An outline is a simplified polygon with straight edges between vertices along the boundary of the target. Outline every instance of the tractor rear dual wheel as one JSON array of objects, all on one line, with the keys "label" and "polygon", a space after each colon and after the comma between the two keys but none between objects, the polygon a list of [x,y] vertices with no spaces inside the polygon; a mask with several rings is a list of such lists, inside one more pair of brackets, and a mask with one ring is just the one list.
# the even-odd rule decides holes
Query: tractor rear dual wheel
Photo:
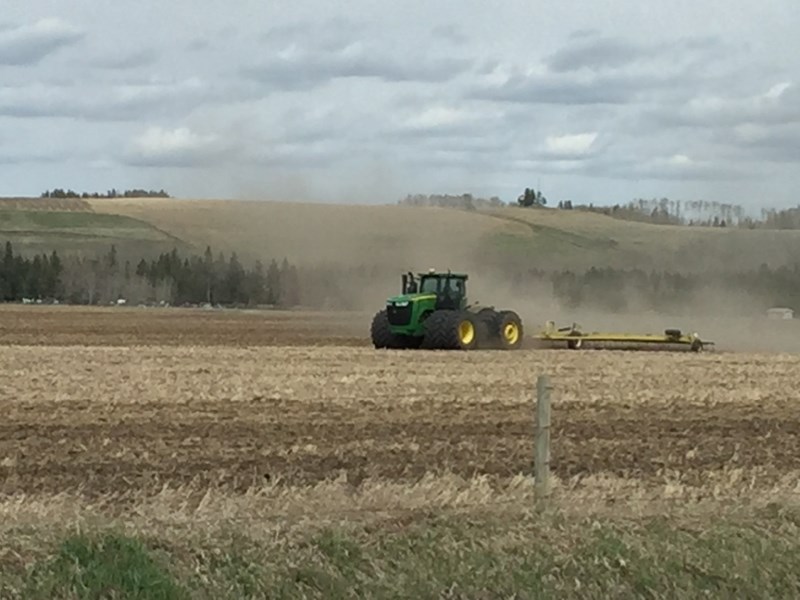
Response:
[{"label": "tractor rear dual wheel", "polygon": [[477,313],[478,317],[485,323],[486,338],[482,345],[486,347],[497,348],[508,350],[513,350],[521,347],[523,340],[524,331],[520,317],[512,310],[499,311],[489,308],[484,308]]},{"label": "tractor rear dual wheel", "polygon": [[444,310],[436,311],[427,318],[424,325],[425,333],[421,347],[425,349],[444,349],[471,350],[481,348],[498,348],[509,350],[521,348],[523,340],[523,329],[520,317],[514,311],[496,311],[492,309],[483,309],[477,313],[465,311]]},{"label": "tractor rear dual wheel", "polygon": [[422,349],[441,350],[473,350],[479,347],[480,340],[485,338],[485,323],[474,314],[465,311],[449,310],[441,310],[431,313],[424,323],[425,332],[422,343]]},{"label": "tractor rear dual wheel", "polygon": [[511,350],[519,349],[522,345],[524,332],[522,323],[520,317],[513,311],[500,311],[500,323],[499,336],[502,349]]}]

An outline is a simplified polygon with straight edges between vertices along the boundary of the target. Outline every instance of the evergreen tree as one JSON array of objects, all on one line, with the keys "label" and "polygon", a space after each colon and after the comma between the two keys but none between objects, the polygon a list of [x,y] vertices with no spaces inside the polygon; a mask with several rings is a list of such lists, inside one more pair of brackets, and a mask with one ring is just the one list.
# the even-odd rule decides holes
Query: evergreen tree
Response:
[{"label": "evergreen tree", "polygon": [[263,264],[260,260],[256,260],[253,270],[247,274],[246,289],[247,302],[252,305],[257,305],[266,302],[266,276]]},{"label": "evergreen tree", "polygon": [[266,297],[266,302],[271,305],[276,305],[280,302],[281,292],[281,282],[280,269],[277,262],[273,259],[268,268],[266,276],[266,286],[267,290]]},{"label": "evergreen tree", "polygon": [[4,301],[14,301],[18,299],[19,283],[17,278],[18,274],[15,267],[15,259],[12,245],[10,241],[6,241],[5,250],[3,258],[3,269],[5,282]]},{"label": "evergreen tree", "polygon": [[233,252],[230,258],[225,278],[225,286],[231,302],[238,303],[246,301],[245,296],[245,272],[238,259],[237,254]]},{"label": "evergreen tree", "polygon": [[280,287],[279,304],[284,307],[289,307],[296,306],[299,302],[299,284],[296,269],[289,264],[288,260],[284,257],[280,269]]},{"label": "evergreen tree", "polygon": [[210,246],[207,246],[202,262],[205,285],[205,301],[208,303],[213,303],[213,298],[212,293],[215,286],[215,278],[213,254]]}]

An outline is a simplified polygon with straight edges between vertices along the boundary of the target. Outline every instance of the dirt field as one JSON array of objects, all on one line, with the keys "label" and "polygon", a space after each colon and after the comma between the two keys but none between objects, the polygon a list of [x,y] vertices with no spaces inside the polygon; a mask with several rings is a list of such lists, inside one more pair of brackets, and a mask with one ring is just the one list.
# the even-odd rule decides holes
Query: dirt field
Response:
[{"label": "dirt field", "polygon": [[340,346],[367,345],[370,315],[339,313],[331,318],[320,313],[302,311],[298,312],[117,307],[31,306],[0,305],[0,345],[47,346],[232,346],[236,347],[336,345]]},{"label": "dirt field", "polygon": [[555,385],[552,467],[564,486],[584,478],[617,477],[652,489],[681,485],[737,493],[764,486],[793,487],[800,469],[800,423],[793,403],[800,384],[799,355],[697,354],[543,351],[453,353],[377,352],[366,346],[362,324],[352,316],[327,321],[311,313],[260,315],[195,311],[21,307],[0,311],[0,386],[0,491],[4,494],[70,492],[92,497],[113,493],[157,494],[164,486],[215,487],[238,493],[268,483],[309,484],[343,476],[354,487],[366,480],[409,483],[431,474],[488,475],[497,482],[530,471],[532,462],[533,385],[538,373],[550,373]]}]

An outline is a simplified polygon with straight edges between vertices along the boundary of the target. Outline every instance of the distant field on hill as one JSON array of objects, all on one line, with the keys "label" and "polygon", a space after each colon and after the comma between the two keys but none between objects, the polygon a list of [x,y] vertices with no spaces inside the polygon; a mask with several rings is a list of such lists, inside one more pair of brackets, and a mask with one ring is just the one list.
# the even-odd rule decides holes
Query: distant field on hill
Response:
[{"label": "distant field on hill", "polygon": [[91,212],[89,208],[85,211],[33,210],[8,210],[0,202],[0,243],[10,241],[17,251],[29,253],[58,251],[63,254],[78,253],[89,255],[107,252],[114,243],[120,252],[135,255],[149,254],[157,250],[166,251],[175,246],[182,247],[181,242],[169,234],[159,230],[148,223],[126,216]]},{"label": "distant field on hill", "polygon": [[22,197],[0,197],[0,209],[7,210],[46,211],[92,212],[92,208],[84,199],[76,198],[44,198]]},{"label": "distant field on hill", "polygon": [[497,243],[506,245],[508,250],[532,256],[552,254],[558,263],[565,265],[629,267],[674,269],[680,271],[715,269],[733,269],[756,268],[764,262],[773,267],[795,262],[800,256],[800,231],[786,230],[748,230],[744,229],[658,225],[621,220],[594,213],[574,211],[509,208],[493,212],[494,215],[519,223],[527,223],[530,228],[528,235],[521,239],[502,236],[496,239]]},{"label": "distant field on hill", "polygon": [[95,212],[123,215],[140,219],[203,249],[206,244],[253,259],[285,256],[297,263],[311,265],[325,263],[380,266],[398,270],[428,268],[475,269],[485,267],[589,268],[606,266],[688,270],[698,268],[727,269],[754,268],[765,262],[774,267],[792,262],[800,255],[800,231],[765,231],[652,225],[618,220],[601,215],[582,212],[512,208],[475,212],[450,209],[393,206],[336,205],[278,202],[153,199],[91,199],[90,203]]},{"label": "distant field on hill", "polygon": [[155,199],[91,200],[92,207],[99,213],[120,214],[146,221],[203,250],[208,243],[216,250],[236,251],[246,259],[289,258],[292,262],[304,265],[336,264],[341,265],[378,265],[396,269],[421,269],[431,267],[461,269],[471,266],[495,237],[503,235],[523,238],[530,234],[526,225],[477,213],[447,209],[388,206],[365,206],[245,201],[222,201]]}]

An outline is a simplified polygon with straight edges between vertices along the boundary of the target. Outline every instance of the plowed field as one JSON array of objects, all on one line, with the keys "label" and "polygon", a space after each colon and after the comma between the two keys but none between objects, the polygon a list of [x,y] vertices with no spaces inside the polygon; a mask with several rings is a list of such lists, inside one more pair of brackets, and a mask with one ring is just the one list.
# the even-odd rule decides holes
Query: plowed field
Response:
[{"label": "plowed field", "polygon": [[533,451],[533,388],[537,374],[550,373],[554,384],[552,468],[562,480],[610,474],[655,487],[671,481],[699,487],[722,478],[747,486],[780,484],[800,472],[800,421],[795,404],[800,382],[800,356],[780,355],[540,351],[455,353],[377,352],[366,346],[352,317],[322,318],[318,315],[228,315],[196,311],[88,310],[31,308],[0,311],[0,373],[0,493],[72,492],[93,496],[116,492],[156,493],[165,486],[192,485],[242,491],[268,482],[311,483],[342,476],[356,487],[366,478],[412,483],[428,473],[485,474],[501,480],[531,470]]}]

